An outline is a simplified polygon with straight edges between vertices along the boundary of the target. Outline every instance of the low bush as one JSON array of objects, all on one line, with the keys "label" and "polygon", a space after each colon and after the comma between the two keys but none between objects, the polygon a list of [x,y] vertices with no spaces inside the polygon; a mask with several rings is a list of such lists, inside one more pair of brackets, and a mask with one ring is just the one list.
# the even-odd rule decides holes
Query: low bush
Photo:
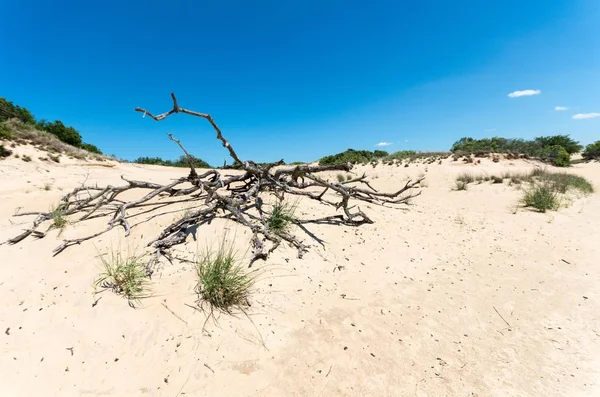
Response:
[{"label": "low bush", "polygon": [[585,150],[582,154],[585,160],[589,160],[600,159],[600,140],[597,141],[586,146]]}]

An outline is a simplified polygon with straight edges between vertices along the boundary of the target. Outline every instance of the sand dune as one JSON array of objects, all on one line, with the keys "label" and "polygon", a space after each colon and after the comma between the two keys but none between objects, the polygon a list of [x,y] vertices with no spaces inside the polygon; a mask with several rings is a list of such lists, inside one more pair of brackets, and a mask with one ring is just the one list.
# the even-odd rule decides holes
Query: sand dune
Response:
[{"label": "sand dune", "polygon": [[[263,270],[248,317],[218,316],[218,323],[208,322],[202,332],[206,317],[188,305],[195,305],[195,277],[191,264],[165,262],[152,278],[152,295],[140,308],[132,309],[124,299],[108,291],[94,297],[92,284],[101,269],[98,255],[117,247],[142,252],[146,243],[178,216],[157,210],[140,217],[128,239],[118,229],[53,257],[51,251],[65,237],[79,236],[104,225],[106,218],[67,227],[59,238],[56,229],[42,239],[1,246],[0,313],[2,353],[0,357],[0,395],[5,396],[363,396],[600,396],[600,301],[597,293],[600,276],[600,194],[574,198],[569,207],[543,214],[515,207],[522,192],[506,183],[470,185],[468,191],[453,191],[455,176],[464,171],[493,174],[509,170],[527,170],[540,165],[522,160],[491,161],[485,158],[479,166],[449,160],[429,165],[357,167],[356,173],[367,172],[375,188],[391,191],[423,172],[427,178],[422,193],[407,210],[361,205],[376,223],[355,228],[326,225],[307,225],[308,230],[325,241],[322,245],[298,229],[297,234],[312,247],[302,260],[296,258],[296,250],[283,246],[267,261],[254,264]],[[187,170],[109,162],[98,163],[64,159],[59,163],[38,160],[41,154],[31,147],[19,147],[34,159],[29,163],[13,157],[0,162],[0,242],[14,236],[30,224],[32,217],[10,217],[19,206],[24,211],[46,211],[71,189],[82,184],[120,184],[120,176],[163,183],[186,174]],[[195,237],[176,250],[183,255],[195,253],[198,247],[219,240],[226,228],[243,254],[251,237],[245,230],[223,220],[199,228]],[[600,164],[577,164],[566,171],[584,176],[600,189]],[[315,203],[301,201],[298,211],[299,216],[329,215]]]}]

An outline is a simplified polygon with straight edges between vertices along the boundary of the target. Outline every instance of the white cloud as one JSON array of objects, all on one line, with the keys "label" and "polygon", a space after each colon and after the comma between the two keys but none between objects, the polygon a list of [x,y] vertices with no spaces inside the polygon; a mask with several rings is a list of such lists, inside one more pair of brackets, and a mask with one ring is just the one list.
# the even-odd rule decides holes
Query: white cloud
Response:
[{"label": "white cloud", "polygon": [[484,132],[493,132],[497,130],[494,128],[492,129],[485,129]]},{"label": "white cloud", "polygon": [[377,147],[384,147],[392,145],[392,143],[388,142],[381,142],[375,145]]},{"label": "white cloud", "polygon": [[595,113],[577,114],[573,115],[572,118],[577,120],[580,119],[588,119],[593,118],[600,117],[600,113],[597,113],[593,112]]},{"label": "white cloud", "polygon": [[530,96],[537,95],[541,94],[541,90],[535,90],[527,89],[529,90],[515,91],[513,92],[508,94],[508,97],[513,98],[515,98],[525,96]]},{"label": "white cloud", "polygon": [[568,109],[567,107],[561,106],[556,106],[555,109],[557,111],[563,111]]}]

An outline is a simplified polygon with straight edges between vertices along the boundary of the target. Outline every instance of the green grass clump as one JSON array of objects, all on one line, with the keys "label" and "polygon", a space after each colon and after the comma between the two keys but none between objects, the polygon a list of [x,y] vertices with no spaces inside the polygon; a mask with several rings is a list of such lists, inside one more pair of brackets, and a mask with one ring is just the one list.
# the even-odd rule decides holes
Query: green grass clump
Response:
[{"label": "green grass clump", "polygon": [[268,230],[277,234],[286,233],[291,225],[295,221],[294,214],[296,209],[296,205],[286,202],[282,201],[278,201],[273,207],[271,213],[267,219],[266,223],[267,223]]},{"label": "green grass clump", "polygon": [[61,156],[57,155],[48,154],[48,158],[49,158],[56,163],[60,163],[60,157]]},{"label": "green grass clump", "polygon": [[23,155],[22,158],[23,161],[28,162],[32,161],[32,158],[31,157],[27,155]]},{"label": "green grass clump", "polygon": [[201,307],[203,303],[208,303],[211,311],[216,310],[231,314],[236,310],[244,311],[245,307],[249,306],[249,297],[255,281],[255,276],[238,263],[232,244],[227,244],[224,237],[216,252],[209,249],[199,255],[197,260],[196,271],[198,279],[196,289]]},{"label": "green grass clump", "polygon": [[103,256],[101,258],[104,270],[94,282],[94,288],[110,289],[128,299],[130,306],[134,307],[140,304],[142,299],[150,296],[149,287],[149,279],[146,274],[146,265],[143,261],[141,256],[123,256],[119,251],[112,251],[108,259]]},{"label": "green grass clump", "polygon": [[550,184],[546,183],[539,184],[536,184],[530,189],[526,191],[522,200],[523,204],[527,207],[532,207],[543,213],[549,210],[557,210],[560,205],[560,199],[556,188]]},{"label": "green grass clump", "polygon": [[[67,225],[68,221],[64,213],[63,209],[59,206],[60,207],[53,208],[50,213],[51,213],[52,218],[53,222],[53,226],[54,226],[59,229],[62,229]],[[47,190],[50,190],[51,185],[47,184],[46,186],[50,186]]]},{"label": "green grass clump", "polygon": [[496,176],[492,176],[491,179],[493,184],[499,184],[503,183],[503,178],[501,177]]},{"label": "green grass clump", "polygon": [[342,174],[337,174],[337,176],[336,176],[339,183],[340,181],[340,183],[345,181],[345,176]]}]

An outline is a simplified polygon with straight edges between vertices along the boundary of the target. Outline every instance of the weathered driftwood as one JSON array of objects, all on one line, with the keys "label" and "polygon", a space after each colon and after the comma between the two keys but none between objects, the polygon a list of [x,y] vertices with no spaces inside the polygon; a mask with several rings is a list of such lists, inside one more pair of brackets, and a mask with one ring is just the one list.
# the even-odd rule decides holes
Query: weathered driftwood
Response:
[{"label": "weathered driftwood", "polygon": [[[352,201],[380,204],[405,204],[422,192],[415,190],[424,177],[408,182],[394,193],[380,193],[369,185],[365,175],[346,181],[334,183],[321,178],[318,174],[327,171],[351,171],[352,164],[326,165],[301,165],[283,168],[283,161],[259,165],[251,161],[243,161],[223,135],[220,129],[210,115],[189,110],[179,107],[175,94],[171,94],[173,105],[171,110],[156,116],[144,109],[138,107],[134,110],[145,114],[158,122],[176,113],[182,113],[206,119],[216,132],[216,137],[228,151],[234,165],[244,173],[225,176],[216,168],[198,175],[190,155],[181,143],[170,134],[169,138],[179,145],[189,160],[190,170],[189,175],[164,185],[143,181],[128,180],[123,177],[124,185],[103,187],[82,185],[64,196],[56,210],[72,222],[80,222],[93,218],[111,216],[106,228],[85,237],[64,240],[53,252],[58,254],[70,246],[98,237],[119,225],[123,227],[127,236],[131,229],[127,210],[142,207],[159,196],[180,197],[201,204],[199,209],[185,214],[182,218],[168,226],[154,239],[147,244],[155,249],[155,261],[162,255],[171,258],[168,249],[185,241],[190,229],[216,217],[220,214],[245,226],[252,232],[252,253],[250,264],[259,259],[266,259],[284,240],[295,247],[300,258],[308,248],[295,236],[287,232],[269,230],[268,222],[263,218],[261,193],[272,192],[282,201],[286,195],[308,198],[342,211],[342,214],[307,220],[296,219],[295,223],[300,225],[312,222],[328,222],[356,226],[374,222],[358,207],[351,206]],[[46,233],[38,230],[42,223],[53,220],[53,214],[48,212],[15,213],[15,216],[32,215],[38,216],[30,228],[5,243],[14,244],[20,242],[29,236],[43,238]],[[149,192],[139,199],[126,202],[118,198],[121,193],[133,189],[143,189]],[[247,212],[252,209],[257,209],[261,217],[252,216]],[[334,193],[326,196],[327,191]],[[149,264],[149,272],[153,264]],[[266,247],[268,241],[271,247]]]}]

